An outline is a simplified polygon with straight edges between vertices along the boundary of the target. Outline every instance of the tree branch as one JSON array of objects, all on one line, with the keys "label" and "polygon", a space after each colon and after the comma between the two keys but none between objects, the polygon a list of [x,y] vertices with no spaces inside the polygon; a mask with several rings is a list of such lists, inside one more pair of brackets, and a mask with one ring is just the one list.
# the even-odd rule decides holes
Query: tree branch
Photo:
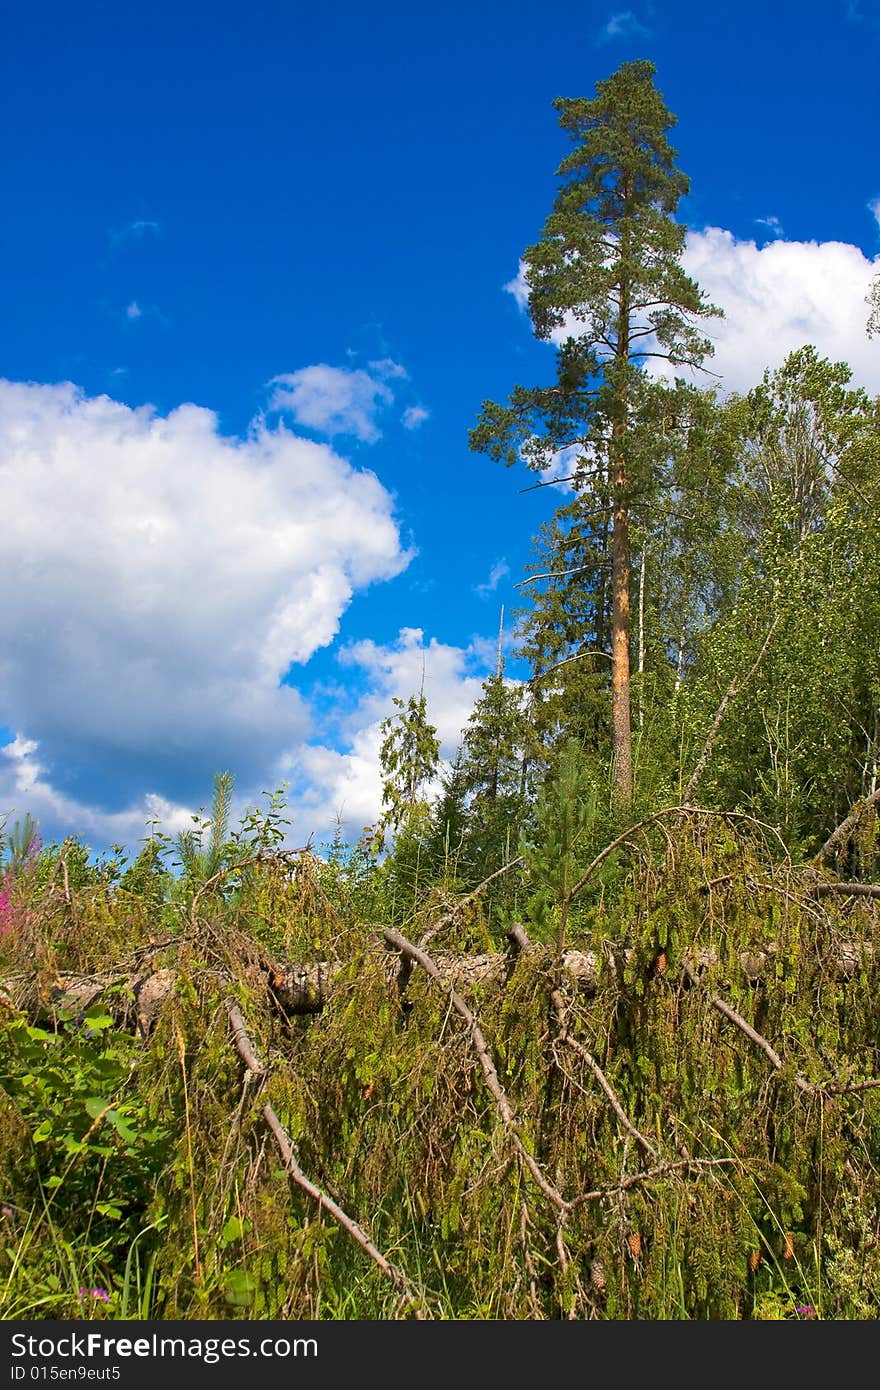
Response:
[{"label": "tree branch", "polygon": [[[416,1292],[407,1277],[381,1254],[360,1225],[345,1213],[337,1203],[308,1179],[299,1166],[295,1157],[291,1139],[271,1105],[267,1102],[262,1108],[262,1114],[276,1141],[286,1169],[296,1184],[338,1223],[396,1287],[413,1310],[416,1320],[424,1320],[425,1297]],[[266,1074],[266,1068],[259,1059],[249,1038],[241,1012],[236,1005],[229,1005],[228,1013],[237,1049],[250,1074],[262,1079]]]},{"label": "tree branch", "polygon": [[385,928],[383,935],[387,945],[421,966],[425,971],[446,993],[451,1005],[467,1025],[485,1082],[503,1123],[510,1134],[517,1152],[540,1189],[558,1211],[568,1213],[570,1205],[544,1175],[537,1162],[524,1143],[506,1093],[501,1083],[484,1036],[472,1012],[462,997],[446,982],[430,957],[395,930]]},{"label": "tree branch", "polygon": [[862,817],[868,810],[875,806],[880,806],[880,787],[866,798],[855,805],[845,820],[834,830],[814,857],[813,863],[819,864],[827,860],[840,848],[847,843]]},{"label": "tree branch", "polygon": [[650,1142],[630,1121],[603,1070],[582,1043],[569,1032],[565,1014],[565,1002],[560,990],[553,990],[550,996],[560,1030],[560,1041],[574,1051],[586,1063],[604,1092],[621,1125],[635,1140],[647,1155],[656,1160],[659,1156],[658,1152]]},{"label": "tree branch", "polygon": [[719,705],[697,763],[684,791],[682,799],[686,805],[691,801],[693,794],[705,771],[713,747],[728,707],[737,694],[751,681],[761,664],[779,620],[776,614],[771,624],[757,657],[745,677],[741,681],[738,677],[734,678]]}]

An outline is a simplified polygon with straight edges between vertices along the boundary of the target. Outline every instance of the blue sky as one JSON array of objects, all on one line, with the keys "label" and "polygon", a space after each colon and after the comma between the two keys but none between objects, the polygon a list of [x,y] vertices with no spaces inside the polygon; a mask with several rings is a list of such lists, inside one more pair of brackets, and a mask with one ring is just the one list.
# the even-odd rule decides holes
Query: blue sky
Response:
[{"label": "blue sky", "polygon": [[377,813],[377,728],[394,695],[408,696],[422,678],[448,758],[493,655],[501,605],[513,609],[533,533],[560,497],[521,489],[533,480],[468,452],[467,436],[483,401],[548,376],[552,354],[532,337],[515,290],[519,255],[537,236],[555,194],[554,169],[568,148],[551,105],[555,96],[586,96],[625,59],[649,57],[678,127],[672,136],[692,188],[679,213],[689,229],[687,266],[725,313],[714,361],[725,389],[747,389],[790,348],[807,341],[852,364],[857,381],[880,392],[880,343],[865,338],[863,293],[880,263],[880,181],[874,91],[880,56],[880,0],[728,5],[451,3],[441,7],[281,4],[188,6],[22,6],[7,15],[0,69],[3,121],[0,307],[0,504],[6,553],[4,617],[0,633],[0,814],[36,813],[47,836],[81,831],[93,846],[137,840],[149,815],[176,829],[208,797],[213,770],[231,767],[243,802],[287,780],[297,841],[326,835],[337,812],[354,832]]}]

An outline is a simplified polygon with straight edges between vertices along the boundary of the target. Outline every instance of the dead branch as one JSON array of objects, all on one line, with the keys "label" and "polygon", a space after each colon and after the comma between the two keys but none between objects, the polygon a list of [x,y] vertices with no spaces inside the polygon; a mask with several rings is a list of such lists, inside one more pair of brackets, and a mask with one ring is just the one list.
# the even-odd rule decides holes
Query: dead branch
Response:
[{"label": "dead branch", "polygon": [[243,1017],[237,1006],[230,1005],[227,1010],[237,1049],[245,1064],[251,1077],[260,1080],[266,1076],[266,1069],[254,1048],[247,1033]]},{"label": "dead branch", "polygon": [[[742,1031],[745,1036],[765,1053],[774,1069],[779,1072],[784,1071],[784,1063],[770,1042],[753,1028],[735,1009],[718,995],[709,993],[709,999],[712,1006]],[[795,1084],[802,1093],[811,1095],[834,1094],[844,1094],[880,1088],[880,1080],[874,1079],[853,1083],[843,1082],[836,1078],[824,1083],[812,1083],[800,1074],[795,1074],[793,1078]],[[684,972],[693,985],[697,980],[689,967],[685,964]]]},{"label": "dead branch", "polygon": [[750,682],[760,667],[780,618],[777,613],[771,624],[757,657],[744,678],[734,677],[719,705],[695,768],[685,788],[682,799],[684,803],[689,803],[703,775],[726,712],[731,702]]},{"label": "dead branch", "polygon": [[665,1177],[677,1171],[700,1169],[725,1166],[741,1166],[739,1160],[731,1158],[701,1159],[688,1158],[683,1160],[665,1163],[622,1178],[619,1183],[582,1194],[573,1201],[572,1206],[585,1202],[597,1200],[610,1196],[616,1196],[640,1184]]},{"label": "dead branch", "polygon": [[417,963],[447,994],[451,1005],[467,1024],[487,1088],[495,1102],[500,1116],[512,1139],[518,1154],[542,1192],[560,1212],[567,1212],[571,1206],[543,1174],[537,1162],[524,1143],[506,1093],[500,1081],[484,1036],[472,1012],[462,997],[443,978],[437,966],[429,956],[393,929],[387,929],[382,933],[388,946]]},{"label": "dead branch", "polygon": [[[327,1211],[379,1268],[401,1293],[409,1306],[413,1308],[416,1320],[424,1320],[425,1297],[416,1292],[407,1277],[381,1254],[360,1225],[345,1213],[337,1203],[309,1180],[298,1165],[290,1137],[269,1102],[262,1107],[262,1114],[275,1138],[287,1171],[299,1187],[318,1203],[319,1207]],[[237,1049],[250,1073],[262,1079],[267,1073],[249,1038],[241,1012],[236,1005],[229,1005],[228,1013]]]},{"label": "dead branch", "polygon": [[575,1052],[586,1063],[604,1092],[621,1125],[650,1157],[655,1159],[659,1158],[658,1152],[650,1142],[631,1122],[625,1112],[614,1090],[601,1067],[586,1048],[569,1030],[565,1012],[565,1002],[560,990],[553,990],[550,996],[560,1029],[559,1040]]},{"label": "dead branch", "polygon": [[814,885],[812,890],[816,895],[821,896],[832,894],[837,894],[843,896],[860,896],[869,898],[880,899],[880,885],[866,884],[855,882],[829,882],[819,881]]},{"label": "dead branch", "polygon": [[880,788],[877,788],[874,792],[856,804],[843,822],[831,833],[813,859],[813,864],[820,864],[826,861],[848,842],[865,813],[873,807],[880,806]]},{"label": "dead branch", "polygon": [[580,573],[590,571],[596,568],[596,564],[591,564],[585,565],[580,565],[561,571],[544,572],[533,575],[522,581],[515,583],[513,587],[523,587],[531,583],[546,579],[550,579],[566,577]]}]

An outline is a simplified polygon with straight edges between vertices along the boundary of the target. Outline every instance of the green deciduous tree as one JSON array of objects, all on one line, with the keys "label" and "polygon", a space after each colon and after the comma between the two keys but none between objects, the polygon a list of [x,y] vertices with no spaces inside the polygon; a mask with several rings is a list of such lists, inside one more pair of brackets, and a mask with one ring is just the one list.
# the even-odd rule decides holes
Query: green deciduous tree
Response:
[{"label": "green deciduous tree", "polygon": [[880,735],[880,545],[875,518],[880,510],[880,405],[852,386],[849,366],[820,358],[814,347],[794,352],[745,397],[731,400],[726,413],[738,436],[738,455],[725,500],[731,528],[726,543],[735,571],[697,642],[682,703],[684,744],[690,739],[694,757],[728,684],[749,670],[772,622],[776,626],[759,670],[730,707],[700,791],[718,805],[744,807],[779,826],[790,846],[801,853],[817,847],[851,804],[876,787]]}]

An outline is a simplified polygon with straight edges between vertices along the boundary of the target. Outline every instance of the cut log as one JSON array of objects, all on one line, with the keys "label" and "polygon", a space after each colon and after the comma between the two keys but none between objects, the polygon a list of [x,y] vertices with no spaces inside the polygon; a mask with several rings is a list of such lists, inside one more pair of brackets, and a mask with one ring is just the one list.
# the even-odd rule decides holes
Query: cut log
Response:
[{"label": "cut log", "polygon": [[[49,980],[39,972],[11,975],[0,982],[0,1001],[33,1017],[52,1018],[62,1013],[76,1017],[101,998],[118,1023],[147,1037],[175,987],[177,971],[174,967],[154,968],[145,960],[137,970],[105,972],[93,975],[57,973]],[[347,961],[324,961],[309,963],[274,962],[248,965],[243,976],[254,988],[265,992],[280,1012],[292,1017],[320,1014],[340,988],[340,975],[351,968]],[[514,966],[509,952],[470,954],[434,954],[432,958],[446,985],[466,991],[476,985],[504,981]],[[563,952],[562,968],[575,992],[588,997],[596,993],[603,957],[596,951],[572,949]],[[834,948],[833,963],[839,979],[851,979],[873,956],[872,943],[841,939]],[[400,960],[385,948],[384,939],[377,937],[375,955],[371,954],[364,968],[385,979],[389,989],[396,984]],[[740,966],[749,978],[757,981],[778,953],[775,943],[739,953]],[[698,974],[719,964],[717,954],[713,950],[700,950],[687,957],[688,969]],[[552,947],[531,945],[527,953],[532,959],[543,954],[557,984],[555,952]],[[628,961],[633,953],[624,951],[621,958]]]}]

